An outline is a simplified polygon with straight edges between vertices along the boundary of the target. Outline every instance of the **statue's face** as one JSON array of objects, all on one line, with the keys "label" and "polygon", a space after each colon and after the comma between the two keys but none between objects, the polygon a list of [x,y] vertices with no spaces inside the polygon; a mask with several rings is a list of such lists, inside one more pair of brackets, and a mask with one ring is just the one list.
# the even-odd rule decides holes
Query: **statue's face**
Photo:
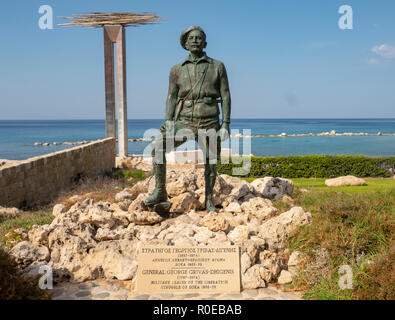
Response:
[{"label": "statue's face", "polygon": [[194,53],[198,53],[202,52],[206,45],[207,44],[201,31],[197,30],[191,30],[193,31],[189,32],[185,46],[190,52]]}]

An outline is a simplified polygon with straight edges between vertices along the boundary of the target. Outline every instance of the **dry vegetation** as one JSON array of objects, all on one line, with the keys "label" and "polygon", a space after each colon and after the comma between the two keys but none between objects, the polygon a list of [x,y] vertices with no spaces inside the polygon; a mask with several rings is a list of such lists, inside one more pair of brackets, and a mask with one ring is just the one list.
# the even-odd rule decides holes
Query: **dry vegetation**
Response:
[{"label": "dry vegetation", "polygon": [[120,12],[107,12],[103,13],[95,12],[94,13],[80,14],[74,14],[73,17],[60,17],[62,18],[70,20],[71,22],[63,24],[59,24],[59,26],[84,26],[94,28],[102,27],[106,25],[113,25],[134,26],[150,24],[163,20],[160,17],[154,14],[146,13]]},{"label": "dry vegetation", "polygon": [[[376,190],[371,189],[367,192],[360,192],[360,187],[344,189],[340,192],[329,189],[325,191],[319,186],[310,188],[308,192],[300,192],[300,188],[296,189],[295,199],[296,203],[312,213],[313,219],[311,224],[299,228],[289,240],[288,244],[291,251],[298,250],[304,254],[301,271],[296,280],[289,289],[305,291],[304,297],[310,299],[395,299],[395,221],[394,217],[395,209],[395,186],[394,181],[386,180],[386,182],[380,181]],[[338,270],[341,265],[349,265],[353,272],[353,290],[341,290],[338,284],[339,276]],[[284,211],[288,205],[283,203],[276,203]],[[299,186],[305,187],[305,181],[299,181]]]}]

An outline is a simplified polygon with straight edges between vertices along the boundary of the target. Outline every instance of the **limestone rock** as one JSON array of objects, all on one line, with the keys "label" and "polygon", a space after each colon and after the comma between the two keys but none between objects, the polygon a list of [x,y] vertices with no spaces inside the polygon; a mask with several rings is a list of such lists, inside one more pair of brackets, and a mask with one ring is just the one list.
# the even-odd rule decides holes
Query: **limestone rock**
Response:
[{"label": "limestone rock", "polygon": [[43,245],[48,246],[48,237],[49,233],[54,229],[49,225],[42,225],[44,226],[33,225],[31,230],[28,233],[28,237],[29,241],[36,245]]},{"label": "limestone rock", "polygon": [[163,219],[160,215],[155,212],[146,211],[140,212],[138,211],[133,213],[128,216],[129,221],[135,224],[140,225],[151,225],[159,223],[164,220]]},{"label": "limestone rock", "polygon": [[148,186],[145,180],[144,181],[140,181],[138,182],[130,188],[126,188],[125,190],[131,195],[130,198],[131,199],[133,200],[137,198],[139,194],[146,193],[148,192]]},{"label": "limestone rock", "polygon": [[242,274],[246,272],[246,270],[250,268],[252,264],[251,258],[248,253],[246,253],[246,252],[242,254],[240,260],[241,268],[241,272]]},{"label": "limestone rock", "polygon": [[112,230],[104,228],[99,228],[96,233],[95,237],[94,238],[98,241],[118,240],[121,239],[123,233],[116,230]]},{"label": "limestone rock", "polygon": [[190,172],[183,173],[170,180],[166,185],[166,189],[170,197],[175,197],[189,191],[194,191],[198,189],[197,184],[196,186],[197,175],[192,171],[188,171]]},{"label": "limestone rock", "polygon": [[144,194],[139,194],[135,200],[131,203],[128,209],[129,214],[130,213],[133,213],[139,211],[147,211],[148,209],[144,202],[148,197],[149,195],[149,193],[142,193]]},{"label": "limestone rock", "polygon": [[64,213],[68,211],[68,208],[62,204],[56,204],[53,208],[53,209],[52,213],[55,217]]},{"label": "limestone rock", "polygon": [[288,263],[288,271],[292,274],[290,275],[295,275],[297,272],[298,265],[300,260],[300,252],[298,251],[293,251],[289,258]]},{"label": "limestone rock", "polygon": [[282,270],[280,275],[278,279],[278,284],[288,284],[292,282],[292,277],[291,273],[285,270]]},{"label": "limestone rock", "polygon": [[241,181],[236,185],[233,188],[230,194],[234,199],[238,200],[243,197],[250,193],[251,190],[250,187],[249,183],[243,180],[239,180]]},{"label": "limestone rock", "polygon": [[249,239],[248,238],[249,233],[248,231],[248,227],[244,225],[240,225],[235,228],[227,235],[230,240],[235,243],[242,242]]},{"label": "limestone rock", "polygon": [[121,280],[131,280],[135,276],[137,269],[137,264],[136,260],[130,258],[122,254],[121,248],[118,242],[114,241],[106,241],[100,243],[93,249],[85,259],[85,263],[88,265],[91,270],[102,269],[105,277],[109,279],[114,278]]},{"label": "limestone rock", "polygon": [[301,207],[293,207],[288,211],[283,213],[278,216],[271,219],[263,223],[259,229],[258,235],[269,243],[269,245],[275,248],[283,248],[286,240],[290,234],[297,226],[309,223],[311,220],[311,215],[309,212],[305,212]]},{"label": "limestone rock", "polygon": [[82,223],[89,223],[94,225],[98,227],[110,228],[113,227],[115,223],[113,215],[111,212],[103,210],[98,207],[92,207],[86,212],[82,212],[79,218],[79,222]]},{"label": "limestone rock", "polygon": [[210,230],[215,232],[220,231],[227,231],[229,227],[229,224],[227,220],[222,216],[218,213],[214,212],[210,212],[207,214],[201,219],[200,224],[201,225],[206,227]]},{"label": "limestone rock", "polygon": [[4,215],[5,216],[17,215],[21,213],[22,212],[18,209],[14,207],[10,208],[8,208],[0,206],[0,216]]},{"label": "limestone rock", "polygon": [[124,190],[120,192],[115,195],[115,199],[118,203],[119,202],[126,200],[133,200],[133,195],[126,190]]},{"label": "limestone rock", "polygon": [[23,241],[14,246],[10,251],[10,255],[15,259],[16,263],[23,266],[27,266],[36,261],[39,262],[45,262],[50,260],[50,256],[48,248],[44,246],[39,245],[35,245],[32,243],[27,241]]},{"label": "limestone rock", "polygon": [[180,213],[184,213],[188,212],[192,210],[195,210],[201,206],[201,204],[196,198],[193,192],[187,192],[182,194],[171,199],[172,204],[171,211],[173,212]]},{"label": "limestone rock", "polygon": [[233,202],[229,204],[225,209],[225,211],[229,212],[233,212],[238,213],[242,212],[242,210],[240,204],[237,202]]},{"label": "limestone rock", "polygon": [[260,264],[268,271],[265,273],[265,277],[264,279],[268,282],[273,281],[271,280],[277,278],[278,275],[281,269],[282,264],[282,260],[276,252],[268,250],[265,250],[259,253],[259,258]]},{"label": "limestone rock", "polygon": [[325,180],[325,185],[330,186],[361,186],[366,185],[366,181],[364,179],[355,177],[356,176],[341,176],[343,177],[332,178],[334,179],[329,179]]},{"label": "limestone rock", "polygon": [[260,265],[256,264],[250,268],[244,273],[241,276],[242,284],[242,288],[245,289],[253,289],[262,288],[266,287],[266,283],[264,279],[261,276],[260,268],[261,269],[262,268]]},{"label": "limestone rock", "polygon": [[249,214],[251,220],[255,218],[256,218],[261,222],[262,222],[276,215],[278,211],[278,209],[272,206],[272,202],[270,200],[259,197],[253,197],[247,202],[241,203],[241,207],[244,212]]},{"label": "limestone rock", "polygon": [[194,240],[199,243],[201,243],[207,245],[208,241],[215,236],[215,234],[209,230],[205,228],[203,228],[194,235],[193,240]]},{"label": "limestone rock", "polygon": [[264,178],[260,178],[255,180],[250,184],[255,191],[255,193],[265,198],[272,200],[276,200],[280,199],[284,195],[288,195],[292,197],[293,196],[294,184],[291,180],[280,178],[266,177]]},{"label": "limestone rock", "polygon": [[[191,219],[191,223],[198,225],[202,219],[198,213],[194,210],[193,210],[188,213],[187,212],[187,216]],[[213,229],[212,231],[214,231]]]}]

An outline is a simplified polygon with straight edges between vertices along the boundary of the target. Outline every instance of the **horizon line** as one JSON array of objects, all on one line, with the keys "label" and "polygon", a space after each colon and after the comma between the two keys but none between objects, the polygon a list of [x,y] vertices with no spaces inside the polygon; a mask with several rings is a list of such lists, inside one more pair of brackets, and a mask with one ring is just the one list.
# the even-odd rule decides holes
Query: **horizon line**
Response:
[{"label": "horizon line", "polygon": [[[382,117],[376,118],[370,117],[352,118],[348,117],[342,118],[231,118],[231,120],[395,120],[395,116],[393,117]],[[96,121],[100,120],[101,121],[105,121],[105,118],[78,118],[72,119],[74,118],[52,119],[0,119],[0,121],[78,121],[91,120]],[[127,120],[161,120],[165,120],[161,118],[129,118]]]}]

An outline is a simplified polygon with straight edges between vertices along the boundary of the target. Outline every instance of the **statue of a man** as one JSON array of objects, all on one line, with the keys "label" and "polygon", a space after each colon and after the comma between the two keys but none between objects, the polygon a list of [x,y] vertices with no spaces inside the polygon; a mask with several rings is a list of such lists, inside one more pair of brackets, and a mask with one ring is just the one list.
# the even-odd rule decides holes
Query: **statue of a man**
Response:
[{"label": "statue of a man", "polygon": [[[152,144],[153,167],[155,178],[155,191],[146,199],[145,204],[150,207],[167,201],[166,182],[166,166],[165,151],[169,152],[169,138],[172,139],[171,148],[175,148],[187,141],[188,137],[180,141],[174,138],[181,129],[188,129],[192,131],[196,142],[198,139],[198,130],[215,130],[216,135],[216,159],[220,159],[221,140],[229,138],[229,130],[231,106],[231,100],[226,70],[223,63],[208,57],[204,51],[207,45],[205,32],[199,26],[191,26],[182,32],[180,39],[181,46],[190,52],[185,61],[174,66],[170,72],[168,98],[167,96],[165,121],[160,128],[160,134],[154,140]],[[214,207],[212,196],[217,173],[215,164],[210,163],[208,143],[205,154],[205,209],[209,212],[218,210]],[[221,102],[222,116],[221,126],[219,118],[220,113],[219,104]],[[168,136],[169,128],[173,129],[174,136]]]}]

